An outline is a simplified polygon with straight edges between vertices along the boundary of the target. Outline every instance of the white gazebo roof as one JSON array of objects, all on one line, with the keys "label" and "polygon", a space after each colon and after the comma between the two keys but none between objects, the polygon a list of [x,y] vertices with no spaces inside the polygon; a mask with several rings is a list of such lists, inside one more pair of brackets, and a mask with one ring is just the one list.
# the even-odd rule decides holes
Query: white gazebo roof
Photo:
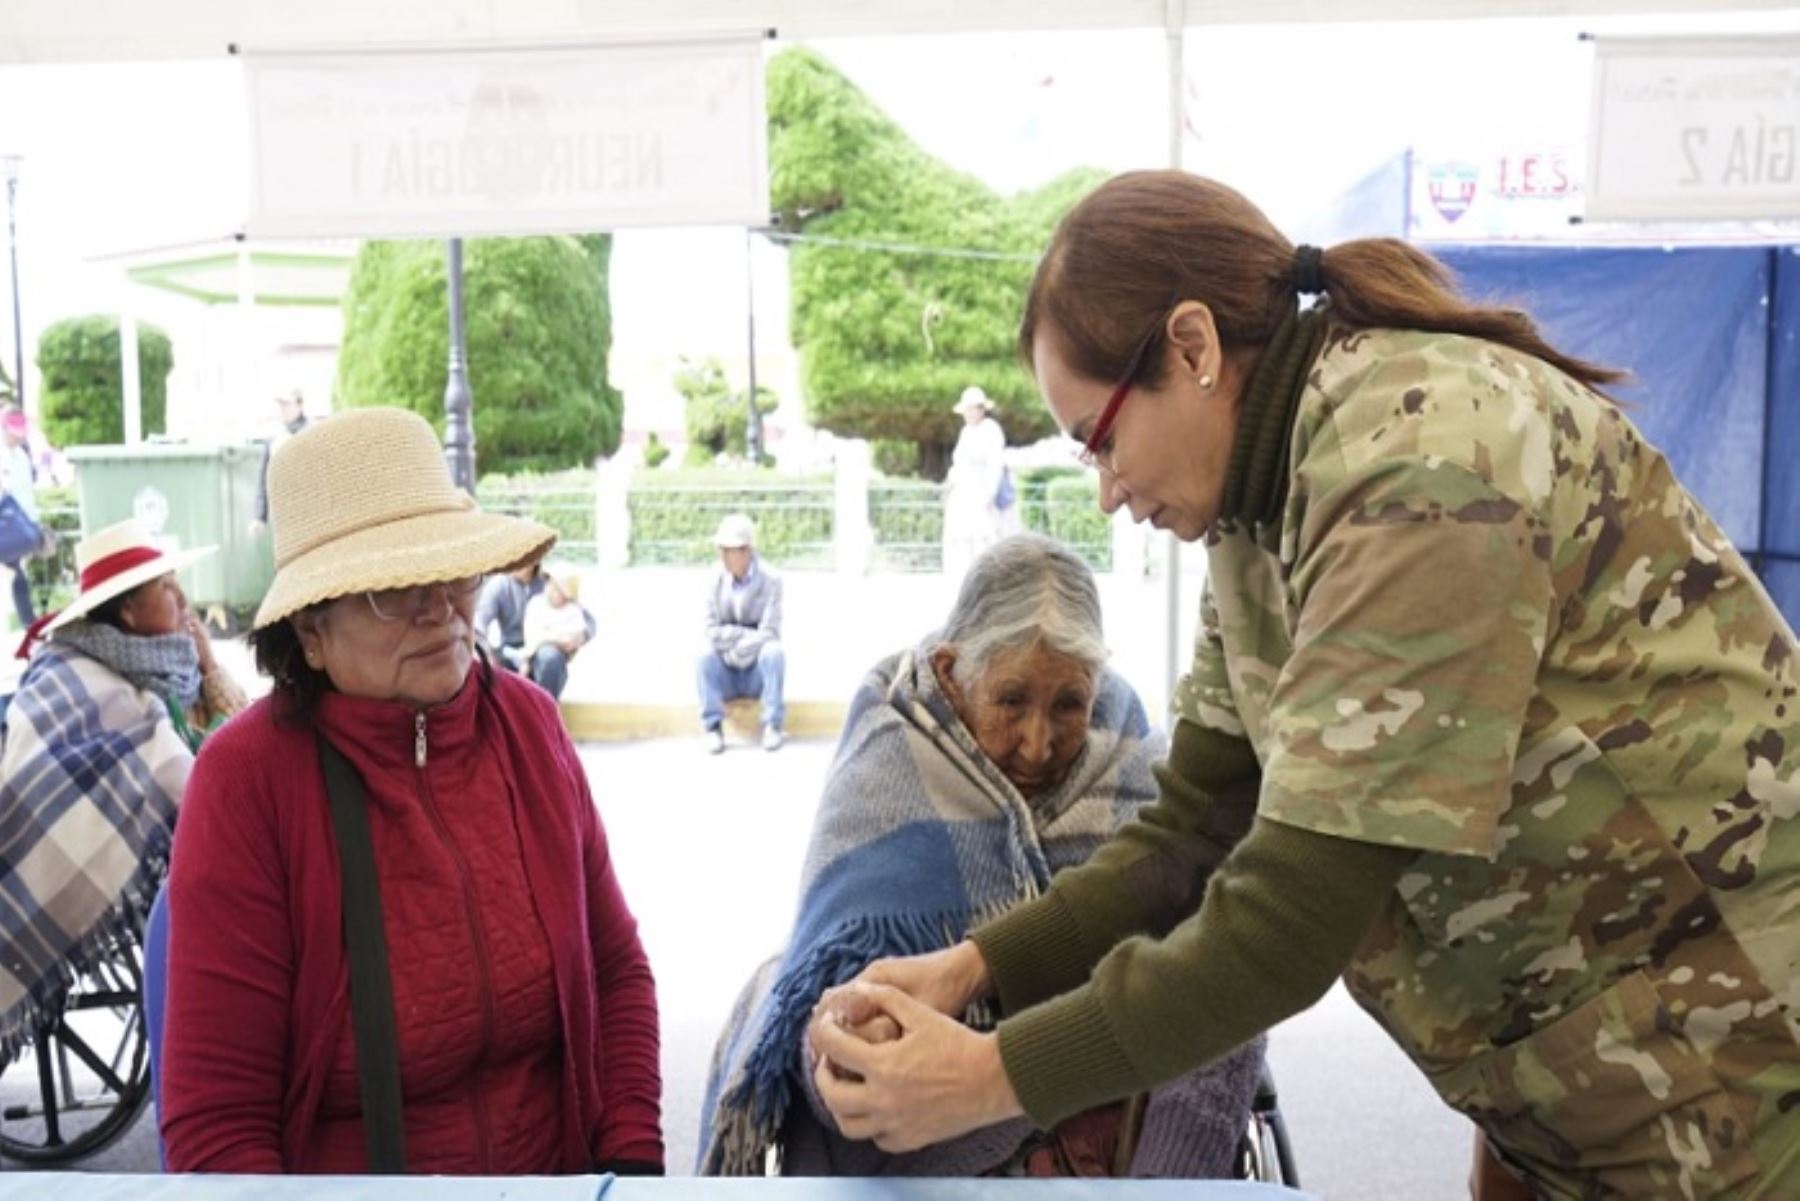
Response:
[{"label": "white gazebo roof", "polygon": [[172,246],[128,250],[96,256],[92,261],[120,268],[132,283],[180,295],[207,305],[250,304],[275,307],[336,307],[341,303],[357,244],[348,240],[264,243],[227,237]]}]

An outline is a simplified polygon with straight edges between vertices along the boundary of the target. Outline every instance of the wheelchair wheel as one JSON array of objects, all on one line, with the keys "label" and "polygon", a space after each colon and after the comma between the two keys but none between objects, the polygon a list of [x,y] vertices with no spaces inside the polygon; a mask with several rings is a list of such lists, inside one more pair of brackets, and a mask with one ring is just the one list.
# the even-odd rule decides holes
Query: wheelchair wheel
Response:
[{"label": "wheelchair wheel", "polygon": [[[39,1027],[32,1040],[0,1073],[6,1103],[0,1109],[0,1155],[27,1164],[66,1164],[103,1150],[131,1130],[150,1097],[148,1042],[141,1006],[142,979],[141,952],[135,937],[120,937],[94,967],[71,983],[59,1012]],[[15,1101],[22,1093],[33,1096],[30,1101]]]},{"label": "wheelchair wheel", "polygon": [[1238,1176],[1243,1179],[1284,1185],[1291,1188],[1300,1188],[1299,1176],[1285,1121],[1281,1112],[1272,1075],[1265,1063],[1251,1107],[1249,1127],[1239,1145],[1238,1158]]}]

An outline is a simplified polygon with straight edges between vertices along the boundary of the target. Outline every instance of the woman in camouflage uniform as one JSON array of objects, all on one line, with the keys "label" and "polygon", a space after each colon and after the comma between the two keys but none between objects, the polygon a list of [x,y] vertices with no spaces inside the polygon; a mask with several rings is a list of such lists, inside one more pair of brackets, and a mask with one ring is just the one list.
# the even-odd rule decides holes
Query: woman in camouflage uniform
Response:
[{"label": "woman in camouflage uniform", "polygon": [[[900,1151],[1022,1112],[1042,1124],[1186,1072],[1317,1000],[1339,976],[1450,1102],[1486,1132],[1485,1153],[1542,1197],[1800,1197],[1800,868],[1800,708],[1794,635],[1738,553],[1622,412],[1596,389],[1620,376],[1551,348],[1524,313],[1469,306],[1430,256],[1393,239],[1295,249],[1248,200],[1220,184],[1169,171],[1114,178],[1064,219],[1033,281],[1020,341],[1050,408],[1101,471],[1101,504],[1207,545],[1211,571],[1193,669],[1183,683],[1160,798],[1086,865],[1061,874],[1050,891],[937,955],[875,964],[852,986],[894,1014],[909,1037],[880,1047],[861,1044],[822,1012],[811,1032],[823,1060],[819,1089],[846,1131]],[[975,1034],[942,1016],[990,993],[1007,1016],[994,1035]]]}]

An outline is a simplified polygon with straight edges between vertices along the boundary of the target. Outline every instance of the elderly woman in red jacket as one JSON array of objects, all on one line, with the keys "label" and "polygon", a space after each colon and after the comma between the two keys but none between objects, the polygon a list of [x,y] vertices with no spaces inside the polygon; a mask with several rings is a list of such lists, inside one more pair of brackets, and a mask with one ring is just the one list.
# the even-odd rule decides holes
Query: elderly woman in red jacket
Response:
[{"label": "elderly woman in red jacket", "polygon": [[547,695],[477,657],[471,610],[483,575],[543,556],[555,534],[533,522],[482,513],[451,483],[432,429],[413,413],[379,408],[339,415],[296,436],[274,455],[268,479],[278,572],[250,640],[275,690],[210,739],[191,776],[172,855],[167,1011],[162,1059],[161,1126],[170,1171],[355,1174],[371,1170],[372,1148],[385,1144],[363,1107],[369,1069],[359,1066],[343,894],[340,846],[321,757],[335,747],[361,780],[391,995],[404,1171],[426,1174],[563,1174],[594,1170],[661,1173],[658,1013],[652,975],[616,878],[581,764]]}]

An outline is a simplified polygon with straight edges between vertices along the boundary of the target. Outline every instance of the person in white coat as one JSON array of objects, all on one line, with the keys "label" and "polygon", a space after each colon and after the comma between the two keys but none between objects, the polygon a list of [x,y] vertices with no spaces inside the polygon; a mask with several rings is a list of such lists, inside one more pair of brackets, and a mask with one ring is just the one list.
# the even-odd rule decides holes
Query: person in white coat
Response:
[{"label": "person in white coat", "polygon": [[982,388],[973,386],[966,388],[953,408],[965,421],[954,449],[946,484],[943,532],[943,570],[952,579],[960,579],[974,559],[984,550],[1010,534],[1019,532],[1017,496],[1004,461],[1005,433],[993,412],[993,404]]}]

